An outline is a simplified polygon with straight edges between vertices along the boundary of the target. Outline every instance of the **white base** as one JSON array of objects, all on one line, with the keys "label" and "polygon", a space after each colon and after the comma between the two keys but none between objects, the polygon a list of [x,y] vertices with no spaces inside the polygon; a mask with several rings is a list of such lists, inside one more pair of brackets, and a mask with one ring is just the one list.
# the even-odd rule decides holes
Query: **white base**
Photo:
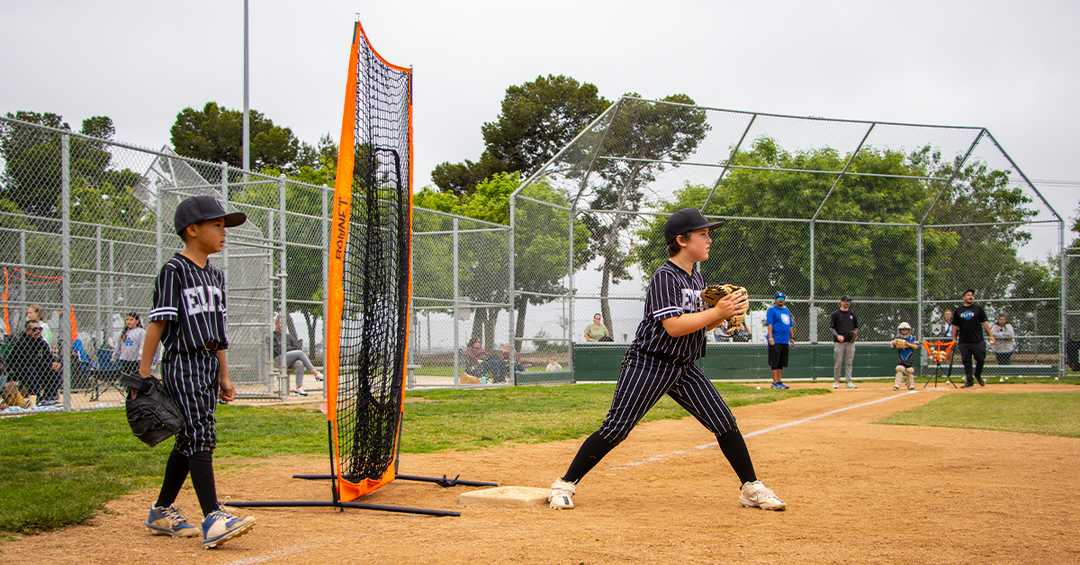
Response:
[{"label": "white base", "polygon": [[548,504],[548,497],[551,489],[531,487],[505,486],[478,490],[464,493],[459,496],[459,503],[483,503],[514,506],[523,506],[544,505]]}]

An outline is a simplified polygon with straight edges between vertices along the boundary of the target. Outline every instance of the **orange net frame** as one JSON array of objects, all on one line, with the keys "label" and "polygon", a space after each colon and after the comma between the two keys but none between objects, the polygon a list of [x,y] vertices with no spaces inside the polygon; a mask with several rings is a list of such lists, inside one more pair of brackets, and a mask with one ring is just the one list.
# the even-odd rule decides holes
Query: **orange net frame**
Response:
[{"label": "orange net frame", "polygon": [[351,47],[336,180],[329,271],[326,365],[328,409],[336,490],[342,501],[349,502],[395,480],[403,407],[408,337],[408,308],[411,292],[412,77],[410,69],[388,63],[371,47],[361,25],[357,21]]}]

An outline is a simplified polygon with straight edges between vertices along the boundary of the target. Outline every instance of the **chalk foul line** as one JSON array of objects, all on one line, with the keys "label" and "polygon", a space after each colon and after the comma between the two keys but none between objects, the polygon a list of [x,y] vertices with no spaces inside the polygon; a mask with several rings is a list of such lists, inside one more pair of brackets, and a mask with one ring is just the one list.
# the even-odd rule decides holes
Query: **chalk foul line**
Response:
[{"label": "chalk foul line", "polygon": [[[907,392],[872,401],[835,410],[807,418],[744,434],[744,439],[802,424],[850,410],[865,407],[909,395],[918,393],[918,391]],[[664,454],[655,455],[642,460],[612,467],[611,470],[621,470],[659,461],[669,457],[706,449],[719,446],[716,442],[707,444],[684,450],[675,451]]]}]

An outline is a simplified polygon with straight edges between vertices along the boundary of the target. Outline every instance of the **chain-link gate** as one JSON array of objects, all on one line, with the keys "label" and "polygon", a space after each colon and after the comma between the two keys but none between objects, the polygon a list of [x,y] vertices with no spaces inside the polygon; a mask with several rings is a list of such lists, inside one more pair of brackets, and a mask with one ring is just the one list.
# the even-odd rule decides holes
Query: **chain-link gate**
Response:
[{"label": "chain-link gate", "polygon": [[413,214],[413,290],[407,388],[513,384],[513,367],[521,362],[510,363],[510,323],[504,313],[509,312],[509,274],[510,270],[509,227],[415,207]]}]

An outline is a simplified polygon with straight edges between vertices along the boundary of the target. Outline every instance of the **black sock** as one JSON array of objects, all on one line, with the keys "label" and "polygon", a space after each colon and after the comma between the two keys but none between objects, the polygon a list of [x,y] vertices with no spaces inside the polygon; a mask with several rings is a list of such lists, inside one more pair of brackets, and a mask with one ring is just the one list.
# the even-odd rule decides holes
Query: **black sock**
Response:
[{"label": "black sock", "polygon": [[204,518],[219,508],[216,492],[216,488],[214,476],[212,452],[208,451],[200,451],[190,456],[190,471],[192,482],[202,510]]},{"label": "black sock", "polygon": [[723,434],[716,435],[719,446],[740,480],[740,484],[757,481],[757,479],[751,458],[740,430],[736,428]]},{"label": "black sock", "polygon": [[562,480],[575,484],[582,478],[608,453],[615,447],[599,435],[599,432],[594,432],[583,443]]},{"label": "black sock", "polygon": [[174,503],[189,473],[189,460],[187,456],[174,449],[169,456],[166,467],[165,474],[156,505],[159,507],[167,507]]}]

